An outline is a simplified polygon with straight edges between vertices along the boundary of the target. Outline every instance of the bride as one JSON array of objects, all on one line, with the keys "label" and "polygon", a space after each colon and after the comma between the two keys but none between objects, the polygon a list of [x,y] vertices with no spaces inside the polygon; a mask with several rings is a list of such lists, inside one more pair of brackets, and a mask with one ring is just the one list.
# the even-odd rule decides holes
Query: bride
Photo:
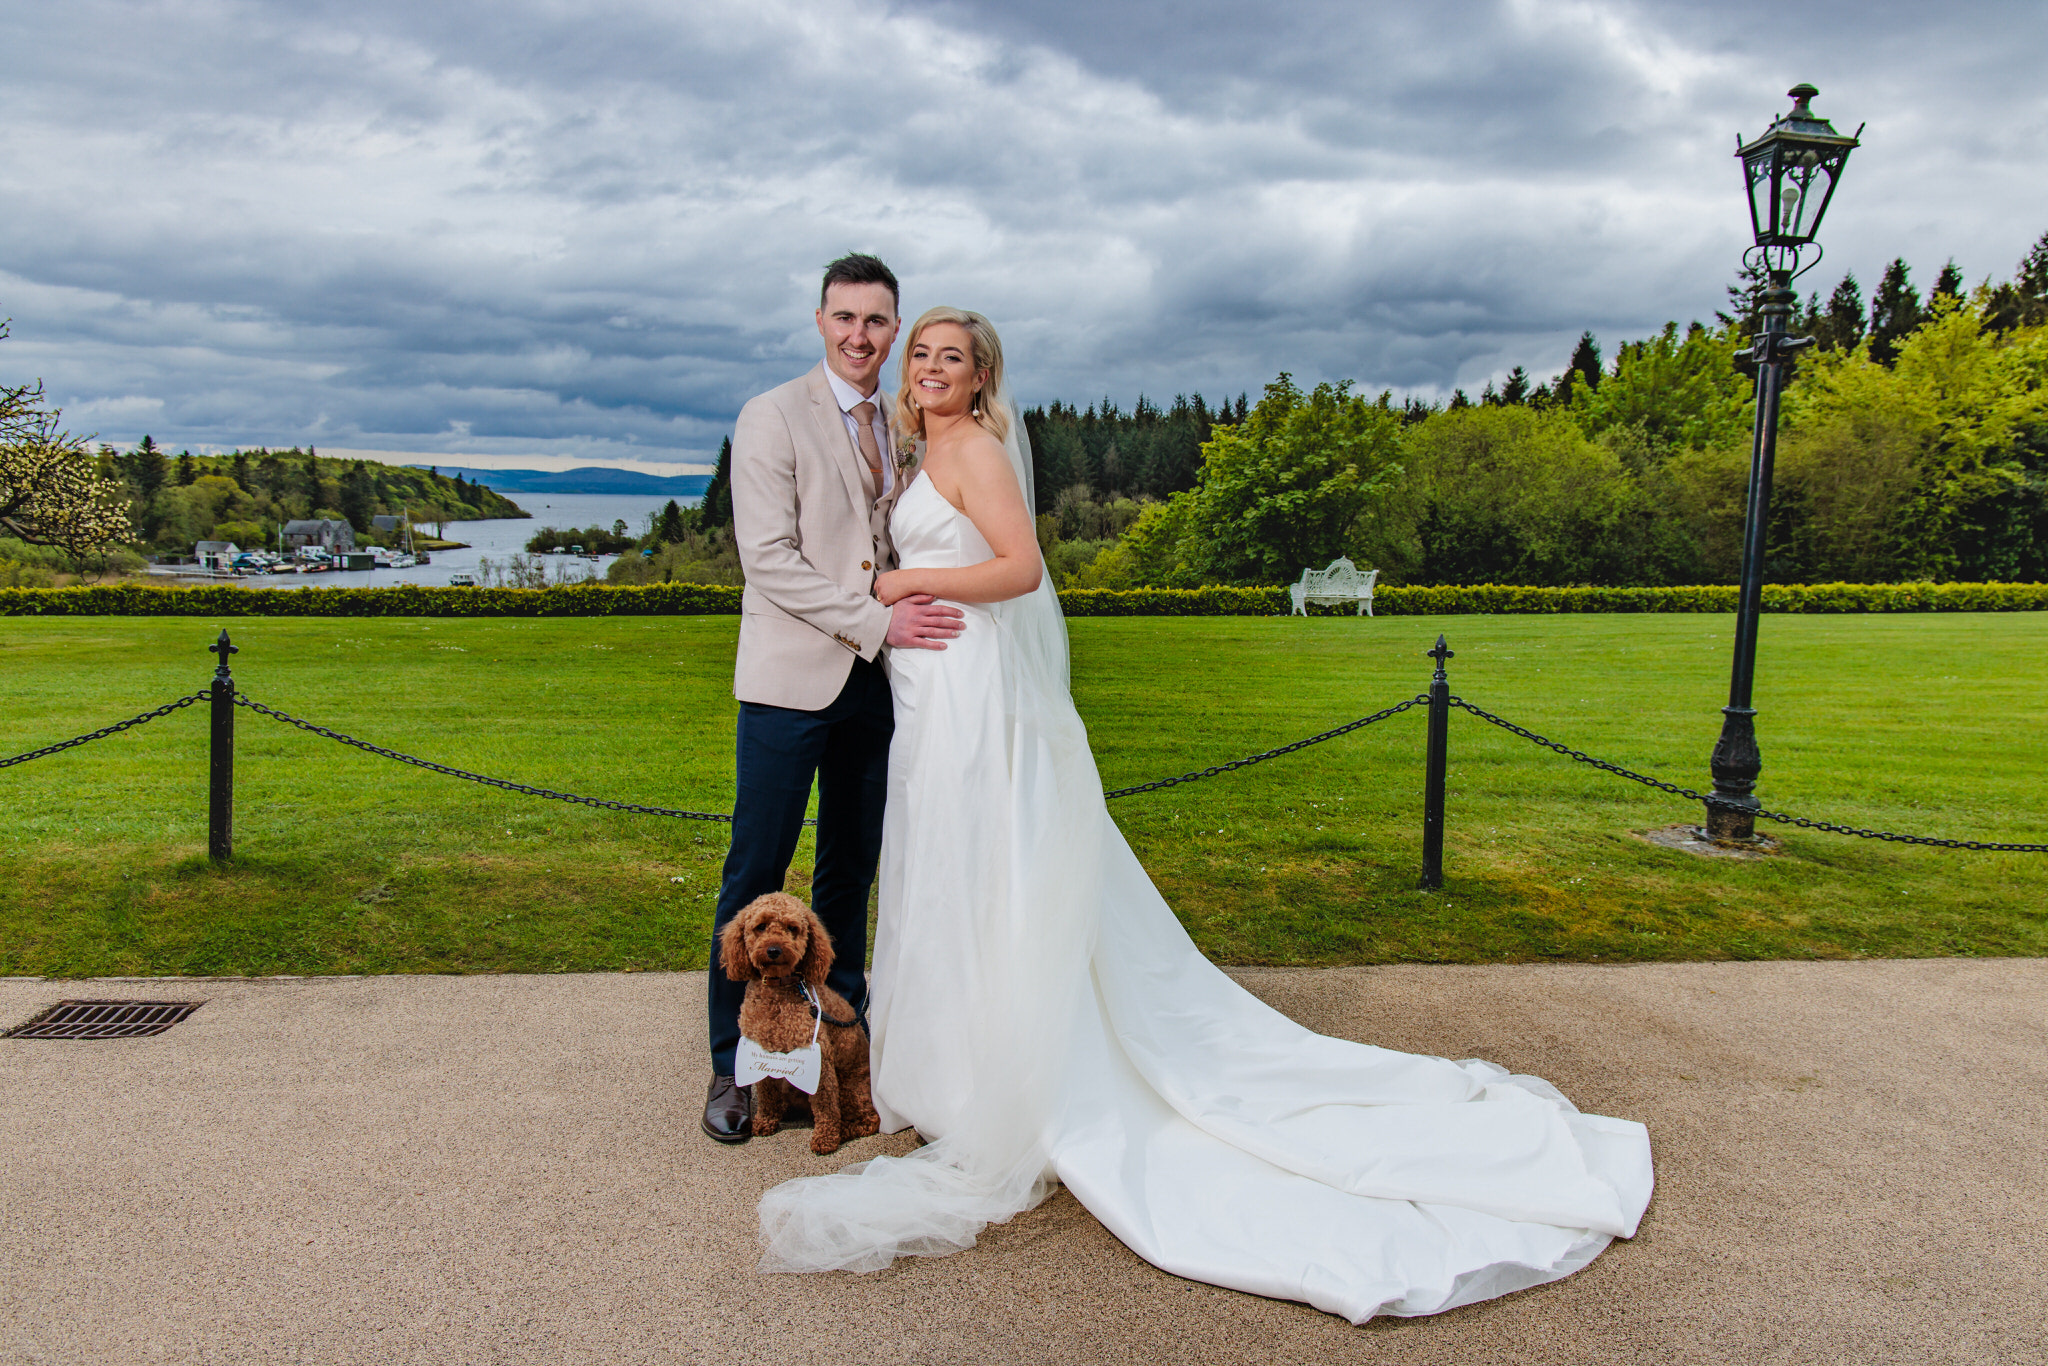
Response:
[{"label": "bride", "polygon": [[1109,817],[1084,728],[1069,697],[1065,623],[1036,546],[1025,441],[1004,394],[1001,345],[987,318],[944,307],[918,318],[905,349],[898,423],[926,449],[890,523],[901,567],[877,582],[883,603],[926,592],[962,608],[966,627],[945,651],[897,651],[890,661],[895,710],[870,1005],[874,1098],[888,1132],[915,1126],[925,1146],[775,1187],[761,1198],[763,1270],[877,1270],[903,1254],[939,1255],[971,1246],[982,1228],[1035,1206],[1059,1182],[1131,1249],[1162,1270],[1227,1287],[1305,1302],[1361,1323],[1376,1314],[1427,1315],[1566,1276],[1636,1229],[1653,1187],[1647,1131],[1635,1122],[1581,1114],[1548,1083],[1487,1064],[1404,1054],[1316,1035],[1259,1002],[1199,954]]}]

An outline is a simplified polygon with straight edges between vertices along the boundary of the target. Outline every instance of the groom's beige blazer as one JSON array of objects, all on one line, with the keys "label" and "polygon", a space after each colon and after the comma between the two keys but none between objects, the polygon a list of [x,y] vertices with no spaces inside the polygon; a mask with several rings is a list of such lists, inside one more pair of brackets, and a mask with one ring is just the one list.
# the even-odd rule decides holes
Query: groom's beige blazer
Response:
[{"label": "groom's beige blazer", "polygon": [[[804,710],[823,710],[839,695],[856,657],[887,663],[882,652],[892,612],[871,596],[875,578],[896,564],[888,527],[889,515],[908,475],[897,469],[890,492],[878,504],[867,497],[863,463],[820,363],[806,375],[753,398],[741,411],[734,434],[730,475],[736,545],[746,575],[734,686],[738,700]],[[876,400],[893,435],[893,403],[879,389]]]}]

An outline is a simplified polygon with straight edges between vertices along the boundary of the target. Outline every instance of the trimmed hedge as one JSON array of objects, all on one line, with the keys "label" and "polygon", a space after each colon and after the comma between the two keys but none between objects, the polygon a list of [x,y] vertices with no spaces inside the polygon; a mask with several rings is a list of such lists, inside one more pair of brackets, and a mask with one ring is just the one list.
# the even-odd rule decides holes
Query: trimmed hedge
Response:
[{"label": "trimmed hedge", "polygon": [[738,586],[669,583],[635,586],[577,584],[531,589],[405,585],[363,588],[260,589],[229,585],[173,587],[125,583],[42,590],[0,588],[0,615],[371,617],[510,617],[638,615],[737,615],[742,591]]},{"label": "trimmed hedge", "polygon": [[[1733,585],[1661,587],[1558,587],[1478,585],[1474,586],[1390,586],[1377,589],[1372,610],[1378,615],[1424,615],[1672,612],[1734,612],[1739,590]],[[2048,610],[2048,584],[1928,583],[1862,585],[1841,584],[1764,586],[1764,611],[1790,613]],[[1286,588],[1215,588],[1188,590],[1152,589],[1077,591],[1061,595],[1068,616],[1179,615],[1280,615],[1292,610]],[[1355,612],[1350,604],[1309,608],[1315,614]]]},{"label": "trimmed hedge", "polygon": [[[538,589],[401,586],[365,588],[254,589],[236,586],[161,587],[133,582],[83,587],[0,589],[0,615],[134,616],[491,617],[643,615],[737,615],[743,590],[736,586],[674,583],[628,586],[578,584]],[[1734,612],[1738,589],[1728,585],[1605,588],[1480,585],[1476,586],[1389,586],[1376,591],[1376,615],[1427,615],[1660,612]],[[1763,605],[1766,612],[1819,613],[2048,610],[2048,584],[1968,583],[1765,585]],[[1069,617],[1160,616],[1275,616],[1290,611],[1286,588],[1209,587],[1200,589],[1076,590],[1061,595]],[[1353,612],[1350,606],[1311,608],[1317,614]]]}]

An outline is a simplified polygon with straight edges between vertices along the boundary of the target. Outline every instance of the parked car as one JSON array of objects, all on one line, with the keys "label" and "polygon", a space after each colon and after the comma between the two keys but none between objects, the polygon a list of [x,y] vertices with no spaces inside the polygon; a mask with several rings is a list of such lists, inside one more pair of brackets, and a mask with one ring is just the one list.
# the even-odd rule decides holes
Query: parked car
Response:
[{"label": "parked car", "polygon": [[471,587],[477,586],[475,579],[472,575],[464,573],[452,574],[449,582],[450,586]]}]

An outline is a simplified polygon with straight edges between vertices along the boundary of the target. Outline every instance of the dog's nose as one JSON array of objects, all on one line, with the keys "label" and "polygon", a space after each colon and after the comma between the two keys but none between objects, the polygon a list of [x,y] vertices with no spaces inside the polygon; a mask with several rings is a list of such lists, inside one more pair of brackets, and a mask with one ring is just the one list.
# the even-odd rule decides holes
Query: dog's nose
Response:
[{"label": "dog's nose", "polygon": [[770,946],[765,951],[764,956],[771,961],[777,961],[781,957],[783,950],[778,946]]}]

